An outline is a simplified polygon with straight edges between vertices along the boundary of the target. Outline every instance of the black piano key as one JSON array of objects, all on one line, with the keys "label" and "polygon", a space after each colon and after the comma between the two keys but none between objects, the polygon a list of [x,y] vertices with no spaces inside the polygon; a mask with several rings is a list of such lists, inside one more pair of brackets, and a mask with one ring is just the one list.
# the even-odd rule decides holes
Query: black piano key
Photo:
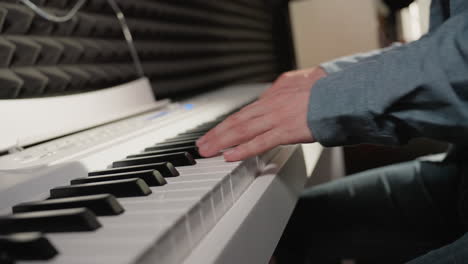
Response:
[{"label": "black piano key", "polygon": [[175,148],[160,150],[145,152],[137,154],[127,156],[127,158],[134,158],[151,156],[158,155],[174,153],[182,152],[186,152],[190,153],[193,157],[197,159],[202,158],[198,151],[198,147],[194,146],[190,146],[188,147],[183,147]]},{"label": "black piano key", "polygon": [[50,190],[50,195],[52,199],[57,198],[62,198],[80,196],[86,195],[103,194],[109,193],[117,197],[127,197],[146,196],[152,193],[148,185],[143,180],[139,179],[128,179],[126,180],[120,180],[103,182],[82,184],[77,185],[65,186],[57,187]]},{"label": "black piano key", "polygon": [[127,166],[123,167],[106,169],[107,170],[93,171],[88,173],[88,176],[91,177],[103,175],[122,173],[132,172],[146,170],[156,170],[161,173],[162,177],[175,177],[180,175],[176,168],[172,164],[168,162],[164,162],[160,163],[155,163],[142,165],[132,166]]},{"label": "black piano key", "polygon": [[101,194],[97,195],[93,195],[74,197],[69,198],[51,199],[42,201],[22,203],[14,206],[12,209],[13,213],[20,213],[37,211],[52,210],[62,209],[79,208],[86,208],[92,211],[95,215],[102,216],[117,215],[123,213],[124,209],[114,196],[109,194]]},{"label": "black piano key", "polygon": [[[52,258],[58,254],[57,250],[52,244],[49,240],[40,233],[34,232],[29,233],[22,233],[0,236],[0,252],[5,252],[7,256],[17,260],[48,260]],[[1,258],[0,259],[0,263],[4,263]]]},{"label": "black piano key", "polygon": [[127,159],[113,162],[112,167],[116,168],[120,167],[140,165],[162,162],[166,161],[171,163],[175,166],[187,166],[196,164],[196,162],[192,156],[187,152],[181,152],[179,153],[175,153],[167,154],[136,158]]},{"label": "black piano key", "polygon": [[211,128],[196,128],[188,130],[184,133],[204,133],[208,132]]},{"label": "black piano key", "polygon": [[0,217],[0,234],[7,234],[25,232],[68,232],[91,231],[98,229],[101,225],[94,214],[89,210],[85,208],[76,208],[74,209],[51,210],[34,212],[14,214]]},{"label": "black piano key", "polygon": [[155,145],[151,147],[145,148],[144,152],[151,151],[161,150],[168,149],[181,147],[196,146],[196,140],[184,140],[186,141],[181,141],[165,143],[160,143]]},{"label": "black piano key", "polygon": [[201,137],[202,136],[196,135],[194,136],[190,135],[188,136],[179,136],[165,140],[164,143],[175,142],[190,140],[195,140],[195,141]]},{"label": "black piano key", "polygon": [[200,136],[200,137],[204,135],[207,132],[182,132],[184,133],[180,133],[176,136],[178,137],[185,136]]},{"label": "black piano key", "polygon": [[71,181],[72,185],[89,183],[98,182],[118,180],[139,178],[143,180],[150,186],[161,186],[166,184],[167,182],[163,176],[156,170],[146,170],[144,171],[129,172],[125,173],[113,174],[83,178],[78,178]]},{"label": "black piano key", "polygon": [[218,124],[220,123],[218,121],[214,121],[212,122],[208,122],[198,126],[195,128],[193,129],[198,130],[204,130],[208,129],[208,130],[213,128],[214,127]]}]

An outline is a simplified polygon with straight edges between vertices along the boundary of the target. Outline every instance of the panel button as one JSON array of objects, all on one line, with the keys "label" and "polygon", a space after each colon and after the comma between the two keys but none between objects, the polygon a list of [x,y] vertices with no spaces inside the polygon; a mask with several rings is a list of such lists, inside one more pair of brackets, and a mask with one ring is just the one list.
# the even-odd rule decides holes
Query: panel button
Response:
[{"label": "panel button", "polygon": [[143,180],[150,186],[161,186],[166,184],[167,182],[163,176],[156,170],[146,170],[144,171],[140,171],[124,173],[106,175],[75,179],[71,181],[72,185],[89,183],[98,182],[118,180],[129,179],[139,178]]},{"label": "panel button", "polygon": [[175,166],[185,166],[192,165],[196,164],[196,162],[191,155],[187,152],[179,152],[181,153],[176,153],[160,155],[151,156],[147,157],[133,158],[114,162],[112,165],[113,168],[119,167],[139,165],[154,163],[162,162],[166,161],[171,163]]},{"label": "panel button", "polygon": [[101,194],[99,195],[95,195],[83,196],[67,198],[53,199],[35,202],[31,202],[23,203],[17,205],[12,208],[13,213],[20,213],[36,211],[51,210],[63,209],[78,208],[86,208],[90,210],[95,214],[99,216],[117,215],[123,213],[124,209],[114,196],[109,194]]},{"label": "panel button", "polygon": [[161,173],[162,177],[175,177],[180,175],[176,169],[171,163],[167,162],[160,163],[155,163],[142,165],[132,166],[128,166],[103,170],[90,172],[88,174],[90,178],[95,176],[113,174],[131,172],[146,170],[156,170]]},{"label": "panel button", "polygon": [[143,180],[139,179],[129,179],[127,180],[110,181],[104,182],[83,184],[67,186],[57,187],[50,190],[51,198],[60,198],[80,196],[86,195],[103,194],[109,193],[117,197],[126,197],[145,196],[151,194],[151,191],[149,187]]},{"label": "panel button", "polygon": [[[8,235],[4,236],[0,236],[0,252],[4,251],[8,257],[19,260],[47,260],[52,258],[58,254],[58,252],[55,247],[51,244],[49,240],[40,233],[31,232],[33,233],[21,233]],[[0,263],[4,263],[1,258],[0,259]]]},{"label": "panel button", "polygon": [[35,212],[14,214],[0,217],[0,234],[7,234],[25,232],[67,232],[90,231],[96,230],[101,226],[94,213],[85,208],[77,208],[73,209],[53,210]]}]

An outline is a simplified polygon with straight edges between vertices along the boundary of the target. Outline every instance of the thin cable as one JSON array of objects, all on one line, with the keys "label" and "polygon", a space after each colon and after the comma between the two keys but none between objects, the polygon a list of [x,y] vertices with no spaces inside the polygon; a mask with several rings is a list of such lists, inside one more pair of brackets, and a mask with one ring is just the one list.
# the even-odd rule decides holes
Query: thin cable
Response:
[{"label": "thin cable", "polygon": [[124,15],[115,1],[116,0],[107,0],[108,3],[111,7],[115,13],[118,19],[122,29],[122,31],[127,42],[131,56],[134,62],[137,73],[140,77],[144,77],[144,73],[143,68],[136,49],[135,47],[133,38],[130,30],[127,23]]},{"label": "thin cable", "polygon": [[66,22],[73,18],[86,2],[88,0],[79,0],[67,14],[63,16],[57,16],[46,12],[33,3],[29,0],[20,0],[20,1],[31,9],[38,15],[47,20],[55,22],[60,23]]},{"label": "thin cable", "polygon": [[[142,65],[135,47],[133,38],[123,13],[115,1],[116,0],[107,0],[108,4],[110,5],[114,12],[119,22],[126,41],[129,48],[130,54],[135,65],[136,71],[139,77],[144,77],[144,73]],[[88,0],[79,0],[75,5],[65,16],[59,17],[55,15],[48,13],[29,0],[21,0],[21,2],[27,6],[32,10],[38,15],[47,20],[59,23],[65,22],[73,18],[86,2]]]}]

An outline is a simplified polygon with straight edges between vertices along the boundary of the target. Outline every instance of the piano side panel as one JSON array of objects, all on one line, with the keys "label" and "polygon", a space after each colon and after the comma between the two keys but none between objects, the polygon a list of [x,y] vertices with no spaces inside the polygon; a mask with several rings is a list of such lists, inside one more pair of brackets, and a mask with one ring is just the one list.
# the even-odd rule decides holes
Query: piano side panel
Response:
[{"label": "piano side panel", "polygon": [[[184,264],[208,263],[221,263],[225,264],[236,263],[267,263],[272,254],[296,203],[299,195],[307,179],[306,169],[303,150],[300,146],[283,147],[281,152],[275,158],[275,163],[280,165],[280,170],[277,174],[273,173],[268,173],[257,178],[237,202],[218,223],[185,261]],[[308,155],[314,163],[318,162],[323,148],[316,143],[306,149]]]}]

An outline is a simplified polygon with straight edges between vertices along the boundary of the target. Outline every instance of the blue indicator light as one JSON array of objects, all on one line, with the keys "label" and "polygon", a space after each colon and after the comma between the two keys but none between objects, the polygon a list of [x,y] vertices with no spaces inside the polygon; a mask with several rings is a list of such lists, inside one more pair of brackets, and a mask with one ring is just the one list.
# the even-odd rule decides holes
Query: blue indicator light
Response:
[{"label": "blue indicator light", "polygon": [[184,107],[186,110],[191,110],[196,106],[193,104],[185,104]]},{"label": "blue indicator light", "polygon": [[159,118],[168,114],[168,112],[166,111],[161,111],[163,112],[159,112],[151,116],[147,117],[146,121],[147,120],[153,120]]}]

